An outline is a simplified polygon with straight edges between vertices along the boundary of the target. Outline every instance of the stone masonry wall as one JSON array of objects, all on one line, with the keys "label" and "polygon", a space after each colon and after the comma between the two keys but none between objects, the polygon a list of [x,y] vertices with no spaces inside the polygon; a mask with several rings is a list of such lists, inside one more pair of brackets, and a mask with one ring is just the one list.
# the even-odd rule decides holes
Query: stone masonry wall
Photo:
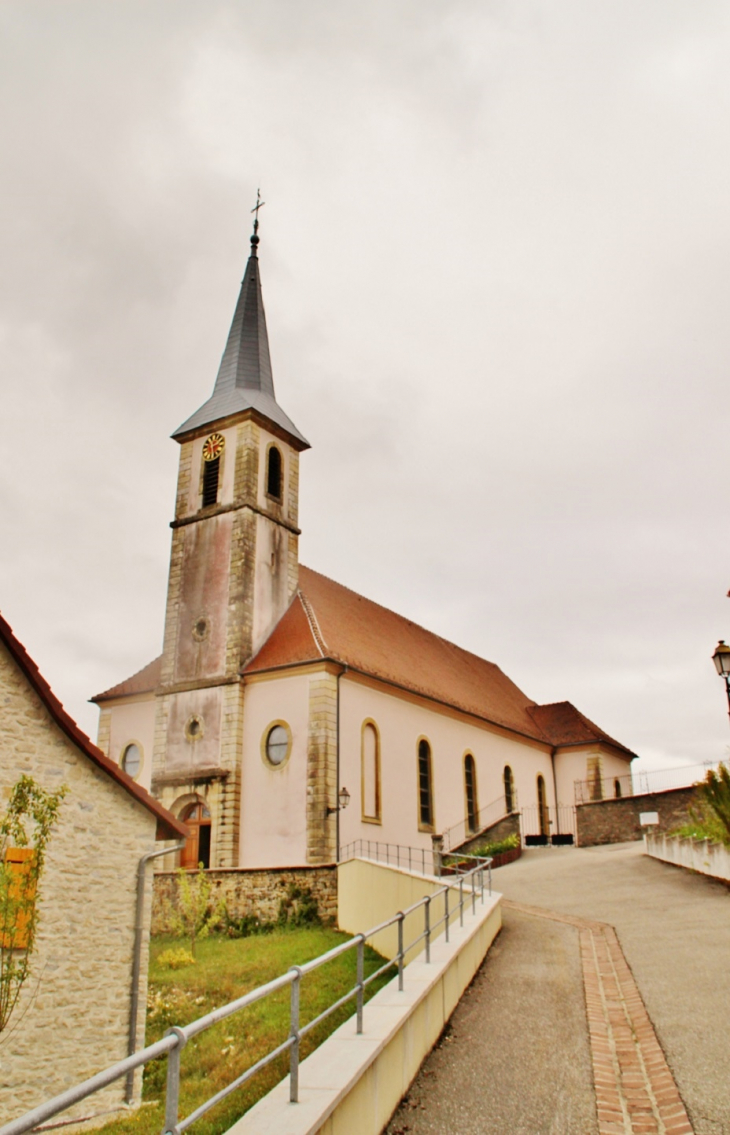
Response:
[{"label": "stone masonry wall", "polygon": [[[309,888],[316,899],[321,919],[326,922],[337,922],[337,871],[335,865],[330,866],[271,869],[235,869],[206,872],[211,884],[211,900],[214,905],[223,899],[231,917],[240,918],[253,914],[263,921],[275,921],[279,914],[281,900],[286,898],[290,887]],[[152,922],[152,934],[161,934],[169,931],[168,907],[176,901],[178,878],[174,872],[155,874]]]},{"label": "stone masonry wall", "polygon": [[520,840],[520,816],[518,811],[504,817],[477,835],[459,846],[459,850],[466,852],[485,843],[502,841],[515,833]]},{"label": "stone masonry wall", "polygon": [[307,756],[307,859],[310,864],[332,863],[336,857],[336,814],[327,815],[327,807],[336,807],[337,782],[337,675],[322,671],[310,680],[308,745]]},{"label": "stone masonry wall", "polygon": [[689,820],[689,809],[696,802],[695,787],[688,787],[656,793],[592,802],[576,806],[577,845],[589,846],[641,839],[644,833],[639,820],[640,813],[657,812],[659,817],[658,831],[666,832],[681,825]]},{"label": "stone masonry wall", "polygon": [[[21,774],[26,773],[48,791],[67,785],[69,790],[49,844],[39,888],[39,925],[31,979],[24,988],[10,1024],[17,1026],[0,1049],[0,1122],[6,1122],[127,1055],[137,870],[140,857],[155,848],[156,818],[71,743],[49,717],[47,710],[7,652],[0,646],[0,791],[3,806]],[[66,1118],[108,1111],[122,1104],[125,1083],[121,1081],[65,1114]],[[144,934],[138,1044],[144,1044],[148,934]],[[148,928],[151,911],[151,874],[150,870],[144,923]]]}]

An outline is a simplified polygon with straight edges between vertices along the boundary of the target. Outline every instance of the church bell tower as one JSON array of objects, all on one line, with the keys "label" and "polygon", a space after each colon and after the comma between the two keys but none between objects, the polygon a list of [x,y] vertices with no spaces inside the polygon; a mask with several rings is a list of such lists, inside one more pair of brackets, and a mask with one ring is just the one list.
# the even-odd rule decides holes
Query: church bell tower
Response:
[{"label": "church bell tower", "polygon": [[155,795],[179,813],[189,797],[210,819],[209,867],[229,867],[238,865],[243,700],[241,669],[259,648],[287,608],[298,586],[298,454],[310,445],[276,402],[259,271],[257,218],[243,281],[212,396],[172,434],[181,447],[169,578],[161,679],[157,695],[152,787]]}]

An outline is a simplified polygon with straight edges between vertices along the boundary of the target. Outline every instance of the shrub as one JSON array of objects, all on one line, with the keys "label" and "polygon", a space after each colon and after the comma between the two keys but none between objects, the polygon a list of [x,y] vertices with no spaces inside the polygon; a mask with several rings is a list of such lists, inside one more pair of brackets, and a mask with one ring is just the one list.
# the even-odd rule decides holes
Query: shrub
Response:
[{"label": "shrub", "polygon": [[477,848],[472,849],[468,854],[476,856],[494,856],[517,848],[521,845],[519,837],[515,832],[513,834],[501,840],[482,844]]},{"label": "shrub", "polygon": [[278,920],[279,926],[287,926],[298,927],[310,925],[318,925],[322,923],[317,902],[309,887],[300,887],[295,884],[290,884],[286,896],[280,900]]},{"label": "shrub", "polygon": [[251,936],[271,933],[276,927],[278,923],[263,921],[253,914],[246,914],[238,918],[232,917],[225,905],[222,912],[222,927],[224,935],[230,938],[246,938]]},{"label": "shrub", "polygon": [[196,960],[189,951],[182,947],[168,948],[160,954],[157,959],[157,964],[164,968],[175,969],[179,969],[189,965],[196,964]]},{"label": "shrub", "polygon": [[730,770],[726,765],[721,763],[717,770],[708,770],[705,779],[697,784],[698,803],[689,810],[689,821],[668,834],[675,836],[700,840],[708,840],[730,846]]}]

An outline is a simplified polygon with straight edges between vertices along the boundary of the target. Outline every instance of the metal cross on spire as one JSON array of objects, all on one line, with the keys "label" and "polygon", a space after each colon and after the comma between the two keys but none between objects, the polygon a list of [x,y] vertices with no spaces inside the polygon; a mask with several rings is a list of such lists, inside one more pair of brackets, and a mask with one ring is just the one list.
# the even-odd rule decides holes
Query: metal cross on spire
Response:
[{"label": "metal cross on spire", "polygon": [[265,202],[260,199],[260,189],[257,189],[257,199],[255,207],[250,211],[255,214],[253,233],[253,236],[256,237],[258,232],[259,222],[259,216],[258,216],[260,208],[264,206]]}]

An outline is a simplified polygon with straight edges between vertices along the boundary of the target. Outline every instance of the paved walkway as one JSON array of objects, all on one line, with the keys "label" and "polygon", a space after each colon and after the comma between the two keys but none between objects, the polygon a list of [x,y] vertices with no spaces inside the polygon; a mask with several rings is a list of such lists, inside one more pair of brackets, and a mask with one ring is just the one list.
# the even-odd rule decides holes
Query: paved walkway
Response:
[{"label": "paved walkway", "polygon": [[620,1135],[656,1132],[660,1135],[730,1135],[730,892],[724,886],[644,857],[640,843],[592,849],[546,849],[527,852],[519,861],[494,873],[495,885],[505,894],[504,928],[486,962],[388,1128],[388,1135]]}]

